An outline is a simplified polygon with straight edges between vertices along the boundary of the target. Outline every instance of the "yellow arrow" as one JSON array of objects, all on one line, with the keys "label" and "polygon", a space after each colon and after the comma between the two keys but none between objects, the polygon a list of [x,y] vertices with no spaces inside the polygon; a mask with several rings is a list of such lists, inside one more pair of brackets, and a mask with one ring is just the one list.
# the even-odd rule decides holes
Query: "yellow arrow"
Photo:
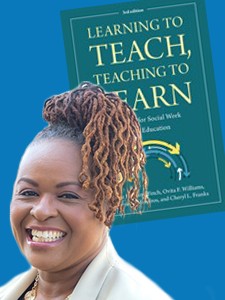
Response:
[{"label": "yellow arrow", "polygon": [[159,158],[157,159],[163,162],[165,167],[168,168],[172,167],[171,166],[171,162],[169,162],[161,158]]},{"label": "yellow arrow", "polygon": [[174,146],[166,142],[158,140],[148,140],[150,141],[145,141],[143,142],[143,146],[152,145],[160,145],[168,148],[169,149],[168,152],[172,154],[179,155],[180,153],[180,146],[177,142],[175,146]]}]

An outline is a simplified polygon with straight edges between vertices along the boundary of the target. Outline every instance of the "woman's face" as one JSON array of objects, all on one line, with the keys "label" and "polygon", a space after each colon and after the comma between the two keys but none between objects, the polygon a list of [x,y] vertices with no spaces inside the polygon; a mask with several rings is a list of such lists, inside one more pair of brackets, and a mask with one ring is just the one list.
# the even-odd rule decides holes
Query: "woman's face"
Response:
[{"label": "woman's face", "polygon": [[96,255],[104,244],[107,234],[106,226],[97,219],[95,217],[88,207],[88,203],[92,201],[94,196],[92,191],[82,189],[79,183],[78,178],[81,168],[81,158],[80,147],[70,141],[59,139],[49,141],[45,140],[30,146],[26,151],[21,161],[15,183],[11,205],[11,224],[14,235],[18,244],[25,256],[31,264],[41,270],[50,271],[60,271],[76,265],[92,258]]}]

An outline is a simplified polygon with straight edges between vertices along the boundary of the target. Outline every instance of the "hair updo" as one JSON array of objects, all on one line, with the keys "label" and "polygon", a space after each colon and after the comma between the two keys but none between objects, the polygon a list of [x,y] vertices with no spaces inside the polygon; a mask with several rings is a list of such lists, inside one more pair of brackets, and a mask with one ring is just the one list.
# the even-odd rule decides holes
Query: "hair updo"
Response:
[{"label": "hair updo", "polygon": [[[79,177],[79,181],[84,189],[93,189],[95,197],[89,205],[90,210],[93,211],[96,217],[110,227],[112,223],[117,210],[122,213],[124,212],[124,205],[128,205],[132,210],[139,210],[143,202],[148,201],[147,196],[147,176],[144,168],[146,159],[142,146],[141,132],[139,123],[135,114],[128,104],[124,102],[114,93],[107,93],[101,88],[88,82],[84,82],[75,89],[53,96],[46,100],[43,110],[43,118],[48,122],[48,126],[43,129],[35,138],[34,143],[41,139],[58,138],[68,139],[81,145],[82,167]],[[129,188],[126,193],[126,200],[123,201],[122,193],[124,184],[129,180]],[[137,200],[140,193],[140,187],[142,191],[142,200]]]}]

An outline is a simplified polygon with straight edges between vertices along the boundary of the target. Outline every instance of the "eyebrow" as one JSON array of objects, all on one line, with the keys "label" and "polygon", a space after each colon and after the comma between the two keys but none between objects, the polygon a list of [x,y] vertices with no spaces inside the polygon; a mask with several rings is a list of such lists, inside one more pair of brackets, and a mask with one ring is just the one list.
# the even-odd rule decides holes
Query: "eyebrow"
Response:
[{"label": "eyebrow", "polygon": [[81,187],[81,184],[79,182],[73,181],[69,181],[67,182],[62,182],[56,185],[56,188],[60,188],[68,185],[75,185]]},{"label": "eyebrow", "polygon": [[[65,187],[65,186],[69,185],[73,185],[81,187],[81,184],[79,182],[75,181],[65,181],[67,182],[62,182],[57,184],[56,187],[57,188]],[[17,182],[18,185],[21,181],[26,182],[34,186],[34,187],[38,187],[40,185],[37,182],[32,179],[25,177],[21,177]]]},{"label": "eyebrow", "polygon": [[21,177],[17,182],[18,185],[21,181],[22,181],[26,182],[36,187],[38,187],[39,186],[37,182],[29,178],[25,177]]}]

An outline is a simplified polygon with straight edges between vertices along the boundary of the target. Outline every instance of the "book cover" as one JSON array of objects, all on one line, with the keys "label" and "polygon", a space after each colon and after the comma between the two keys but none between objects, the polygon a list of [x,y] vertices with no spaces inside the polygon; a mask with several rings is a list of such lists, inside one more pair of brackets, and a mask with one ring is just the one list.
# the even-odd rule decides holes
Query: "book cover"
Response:
[{"label": "book cover", "polygon": [[117,215],[116,223],[138,222],[148,220],[224,210],[224,184],[225,180],[224,171],[224,154],[211,55],[207,21],[204,1],[165,0],[148,2],[144,1],[120,3],[118,4],[62,11],[61,16],[70,85],[71,89],[81,82],[87,80],[100,85],[108,91],[114,91],[133,108],[140,122],[143,140],[143,145],[147,158],[146,168],[149,180],[149,197],[151,201],[151,208],[147,204],[140,215],[125,208],[126,218]]}]

